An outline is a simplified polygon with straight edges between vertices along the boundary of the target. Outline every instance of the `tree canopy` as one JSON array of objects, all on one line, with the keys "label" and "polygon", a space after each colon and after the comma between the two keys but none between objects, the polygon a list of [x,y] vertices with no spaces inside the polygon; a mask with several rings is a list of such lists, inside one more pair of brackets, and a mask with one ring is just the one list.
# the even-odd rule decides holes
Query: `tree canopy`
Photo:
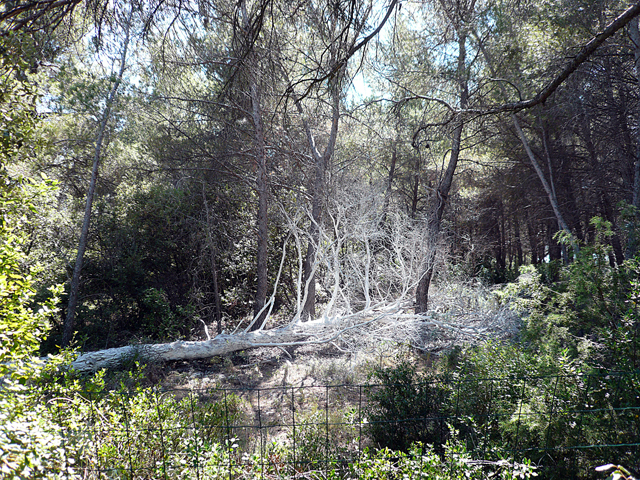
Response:
[{"label": "tree canopy", "polygon": [[419,316],[430,311],[429,291],[454,272],[495,284],[515,279],[522,265],[533,264],[552,271],[554,262],[569,263],[597,238],[591,219],[598,216],[611,224],[609,263],[615,267],[636,254],[640,172],[638,156],[638,4],[565,0],[556,3],[446,0],[414,2],[360,0],[310,1],[247,0],[232,4],[211,0],[158,2],[79,0],[52,2],[6,1],[0,11],[3,69],[3,172],[8,190],[32,177],[51,178],[59,187],[32,200],[11,200],[32,212],[9,230],[28,244],[23,264],[40,266],[36,299],[44,301],[51,286],[66,285],[59,314],[41,351],[45,353],[73,341],[90,349],[123,346],[132,336],[144,342],[199,338],[205,325],[216,333],[261,330],[317,318],[342,318],[395,304]]}]

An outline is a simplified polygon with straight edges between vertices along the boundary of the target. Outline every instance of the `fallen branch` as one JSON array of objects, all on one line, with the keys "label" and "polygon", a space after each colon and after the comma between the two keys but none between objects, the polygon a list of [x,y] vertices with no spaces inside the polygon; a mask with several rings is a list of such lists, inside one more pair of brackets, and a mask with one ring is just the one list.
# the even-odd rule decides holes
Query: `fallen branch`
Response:
[{"label": "fallen branch", "polygon": [[70,367],[81,373],[93,372],[103,369],[113,369],[137,361],[142,363],[184,360],[204,359],[252,348],[296,346],[331,343],[346,335],[385,339],[390,332],[403,332],[410,337],[420,331],[424,333],[432,329],[444,329],[469,338],[483,338],[487,335],[483,329],[467,325],[439,320],[435,317],[403,312],[403,308],[397,304],[382,309],[378,308],[352,315],[348,315],[329,319],[324,318],[273,329],[231,334],[221,334],[211,339],[203,341],[176,341],[171,343],[134,345],[80,354]]},{"label": "fallen branch", "polygon": [[103,369],[112,369],[137,361],[144,363],[165,361],[205,359],[251,348],[297,346],[312,344],[322,344],[332,342],[346,332],[363,327],[397,313],[398,307],[392,307],[373,316],[367,316],[360,312],[357,317],[352,315],[331,319],[320,319],[274,329],[218,335],[212,339],[201,341],[178,341],[167,343],[134,345],[108,349],[80,354],[76,360],[72,362],[71,367],[78,372],[93,372]]},{"label": "fallen branch", "polygon": [[265,330],[250,332],[245,332],[233,335],[221,334],[209,340],[201,341],[178,341],[161,344],[146,344],[121,347],[80,354],[76,360],[72,362],[71,367],[78,372],[93,372],[103,369],[111,369],[120,367],[130,362],[139,361],[143,363],[179,360],[189,360],[204,359],[245,349],[266,346],[280,346],[294,344],[305,335],[291,328]]},{"label": "fallen branch", "polygon": [[[426,349],[434,338],[481,339],[491,330],[491,315],[471,323],[448,314],[440,315],[434,312],[423,315],[415,314],[411,299],[418,283],[437,244],[424,227],[424,223],[399,215],[388,215],[385,228],[381,227],[379,206],[364,191],[343,189],[341,202],[329,206],[327,214],[330,226],[320,229],[315,250],[314,271],[323,272],[319,281],[328,295],[317,314],[317,320],[303,322],[301,313],[310,287],[302,278],[303,245],[310,241],[301,225],[312,216],[302,211],[290,215],[282,211],[289,224],[290,233],[283,247],[282,259],[275,281],[273,294],[247,328],[237,327],[234,331],[211,338],[206,327],[207,341],[181,341],[159,344],[134,345],[80,354],[70,366],[78,372],[87,372],[116,368],[137,361],[144,363],[154,362],[203,359],[258,347],[283,347],[340,343],[343,349],[355,351],[362,345],[383,342],[388,339]],[[298,273],[294,311],[287,323],[267,329],[267,325],[273,325],[272,313],[288,244],[295,248],[298,261]],[[258,317],[261,321],[256,330],[249,331]]]}]

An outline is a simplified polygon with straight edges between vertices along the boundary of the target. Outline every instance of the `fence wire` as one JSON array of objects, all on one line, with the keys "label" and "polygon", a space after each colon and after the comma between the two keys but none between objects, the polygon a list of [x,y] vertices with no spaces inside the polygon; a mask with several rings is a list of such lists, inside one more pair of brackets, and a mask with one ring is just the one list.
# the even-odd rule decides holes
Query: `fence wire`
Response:
[{"label": "fence wire", "polygon": [[593,375],[442,379],[424,384],[398,385],[289,385],[271,388],[209,388],[194,390],[139,389],[132,391],[40,393],[36,400],[46,407],[56,425],[48,425],[61,433],[64,461],[69,468],[59,469],[58,478],[194,479],[227,478],[355,478],[361,475],[355,466],[380,446],[398,447],[416,439],[431,444],[444,465],[454,460],[452,451],[443,445],[456,436],[467,451],[468,461],[478,465],[517,464],[529,458],[537,468],[538,478],[597,478],[593,468],[604,463],[619,463],[640,471],[640,385],[638,372],[609,372]]}]

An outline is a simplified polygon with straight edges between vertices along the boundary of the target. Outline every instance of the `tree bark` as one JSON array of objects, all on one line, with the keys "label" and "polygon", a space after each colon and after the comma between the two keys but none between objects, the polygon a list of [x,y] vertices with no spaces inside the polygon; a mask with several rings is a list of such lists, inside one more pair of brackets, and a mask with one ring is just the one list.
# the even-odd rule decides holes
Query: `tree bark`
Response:
[{"label": "tree bark", "polygon": [[162,361],[202,359],[255,347],[281,345],[295,342],[304,339],[306,335],[294,329],[280,329],[276,330],[264,330],[247,332],[233,335],[222,334],[205,341],[178,341],[162,344],[134,345],[91,352],[80,354],[76,360],[71,363],[71,367],[79,372],[94,372],[101,369],[109,369],[121,367],[129,362],[139,361],[143,363]]},{"label": "tree bark", "polygon": [[387,184],[384,199],[382,210],[381,219],[381,225],[383,225],[387,222],[388,212],[391,197],[393,193],[393,185],[395,178],[395,173],[397,160],[398,142],[399,140],[397,136],[392,145],[392,150],[391,163],[389,167],[389,173],[387,179]]},{"label": "tree bark", "polygon": [[416,155],[414,166],[413,182],[410,214],[411,218],[415,219],[417,213],[417,209],[419,197],[420,175],[420,170],[421,164],[419,155]]},{"label": "tree bark", "polygon": [[[633,185],[631,206],[634,207],[633,216],[633,220],[630,226],[625,256],[628,259],[634,258],[638,253],[640,242],[638,238],[638,232],[640,220],[640,135],[636,130],[635,139],[636,146],[635,151]],[[637,16],[630,22],[629,29],[629,35],[634,46],[634,70],[636,77],[636,84],[640,88],[640,35],[639,20]],[[640,108],[636,108],[635,115],[640,120]]]},{"label": "tree bark", "polygon": [[[435,240],[439,236],[443,214],[446,206],[460,154],[464,121],[459,117],[453,133],[451,153],[445,173],[436,191],[436,207],[428,221],[428,228],[431,238]],[[459,93],[460,109],[466,109],[469,96],[466,66],[466,47],[467,33],[463,25],[456,25],[458,36],[457,78]],[[428,255],[426,269],[419,281],[416,291],[415,313],[424,313],[428,311],[428,298],[429,290],[434,271],[435,257],[436,253],[434,248]]]},{"label": "tree bark", "polygon": [[302,315],[305,320],[315,318],[315,304],[316,290],[315,271],[314,267],[319,239],[319,230],[322,220],[327,171],[335,149],[340,116],[339,82],[342,76],[342,71],[339,76],[333,80],[331,89],[332,101],[332,119],[330,135],[323,154],[318,151],[316,140],[304,112],[300,99],[293,93],[295,105],[302,118],[304,129],[314,161],[314,175],[311,220],[308,245],[303,265],[303,283],[305,290],[305,298]]},{"label": "tree bark", "polygon": [[108,122],[118,89],[121,83],[126,65],[127,52],[130,38],[130,27],[133,11],[132,6],[125,28],[125,35],[118,74],[107,97],[95,144],[92,170],[90,182],[87,194],[83,221],[76,259],[69,291],[69,296],[66,315],[63,327],[63,334],[61,346],[65,347],[69,345],[73,336],[81,273],[88,240],[88,235],[92,212],[92,205],[95,193],[100,162],[102,157],[102,150]]},{"label": "tree bark", "polygon": [[558,226],[569,235],[570,241],[575,253],[577,254],[579,250],[578,244],[576,242],[569,227],[564,218],[560,210],[553,186],[548,182],[544,173],[534,153],[531,148],[527,139],[521,127],[518,119],[515,114],[510,114],[518,136],[519,137],[527,155],[543,186],[555,215],[558,223]]},{"label": "tree bark", "polygon": [[512,220],[514,229],[514,238],[516,250],[516,266],[519,268],[524,263],[522,244],[520,232],[520,221],[515,211],[512,216]]},{"label": "tree bark", "polygon": [[255,330],[261,327],[266,316],[264,309],[267,294],[268,282],[268,209],[268,183],[265,144],[260,103],[256,84],[254,80],[251,86],[252,114],[255,129],[256,159],[257,172],[256,183],[258,198],[257,229],[258,233],[257,258],[257,273],[256,292],[254,302],[254,318],[251,329]]},{"label": "tree bark", "polygon": [[[258,85],[256,78],[258,68],[256,63],[256,55],[251,47],[246,60],[248,66],[249,88],[249,93],[251,104],[251,117],[254,128],[254,157],[256,176],[256,189],[258,196],[258,208],[256,216],[257,240],[256,269],[256,289],[253,306],[253,319],[248,328],[251,331],[262,328],[266,317],[265,307],[268,285],[268,183],[266,145]],[[248,41],[253,41],[254,33],[247,9],[246,1],[242,1],[240,8],[242,13],[244,37]]]},{"label": "tree bark", "polygon": [[530,262],[534,265],[538,264],[540,261],[538,245],[538,236],[533,223],[528,209],[525,210],[526,214],[526,224],[529,241],[530,250],[531,256]]},{"label": "tree bark", "polygon": [[358,313],[344,317],[322,318],[305,322],[292,323],[284,327],[276,329],[252,331],[233,334],[221,334],[205,341],[176,341],[171,343],[135,345],[108,349],[80,354],[70,365],[75,371],[83,373],[93,372],[103,369],[112,369],[129,365],[137,361],[143,363],[182,360],[204,359],[252,348],[267,347],[275,347],[325,344],[336,340],[346,333],[362,328],[364,332],[372,333],[369,327],[375,324],[383,327],[404,329],[416,329],[420,331],[428,326],[453,331],[459,334],[474,336],[487,334],[484,327],[476,327],[439,320],[435,317],[407,314],[402,302],[395,302],[384,307],[366,309]]},{"label": "tree bark", "polygon": [[206,236],[209,249],[214,295],[215,310],[214,315],[214,319],[216,324],[217,334],[222,333],[222,320],[221,301],[218,277],[218,272],[216,259],[217,249],[215,245],[211,234],[212,224],[210,217],[207,199],[203,183],[203,199],[206,217]]},{"label": "tree bark", "polygon": [[[376,322],[389,322],[394,324],[396,316],[405,321],[408,315],[403,315],[402,302],[396,302],[384,307],[366,309],[358,313],[343,317],[325,318],[303,322],[294,321],[288,325],[277,329],[251,331],[229,334],[221,334],[205,341],[176,341],[171,343],[134,345],[84,353],[80,354],[71,364],[72,368],[79,372],[94,372],[101,369],[117,368],[137,360],[143,363],[165,361],[202,359],[246,349],[263,347],[292,346],[329,343],[337,339],[342,335],[357,328],[364,328]],[[474,334],[475,329],[440,321],[434,318],[418,317],[414,319],[424,324]]]}]

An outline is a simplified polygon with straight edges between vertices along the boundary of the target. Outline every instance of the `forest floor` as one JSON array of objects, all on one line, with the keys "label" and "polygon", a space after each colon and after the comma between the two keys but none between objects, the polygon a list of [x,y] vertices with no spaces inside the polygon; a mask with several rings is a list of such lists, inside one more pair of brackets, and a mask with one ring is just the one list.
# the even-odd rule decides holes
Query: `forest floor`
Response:
[{"label": "forest floor", "polygon": [[[367,402],[367,385],[377,381],[369,377],[374,366],[391,366],[403,359],[410,360],[422,370],[430,365],[435,355],[426,354],[398,345],[383,346],[376,351],[351,353],[342,352],[333,345],[307,345],[298,347],[276,348],[258,348],[201,361],[175,362],[146,367],[145,380],[160,387],[168,393],[180,397],[193,394],[202,401],[223,402],[230,394],[241,398],[241,415],[236,424],[248,426],[234,429],[234,435],[244,446],[256,442],[258,427],[262,445],[273,443],[291,443],[292,428],[300,432],[318,425],[324,437],[325,428],[330,429],[333,441],[341,437],[340,444],[352,444],[355,438],[362,438],[355,432],[362,429],[362,409]],[[350,413],[359,412],[349,418]]]},{"label": "forest floor", "polygon": [[422,368],[431,363],[432,355],[424,354],[396,345],[389,345],[376,352],[342,352],[335,346],[327,344],[280,348],[259,348],[238,352],[221,357],[214,357],[208,360],[169,362],[165,364],[147,367],[145,374],[147,381],[169,391],[202,391],[220,389],[239,393],[254,399],[250,402],[257,405],[256,392],[261,391],[262,410],[269,411],[270,396],[281,396],[284,391],[294,388],[298,391],[318,392],[326,387],[355,387],[373,382],[368,376],[375,366],[388,366],[396,364],[401,358],[410,359]]}]

